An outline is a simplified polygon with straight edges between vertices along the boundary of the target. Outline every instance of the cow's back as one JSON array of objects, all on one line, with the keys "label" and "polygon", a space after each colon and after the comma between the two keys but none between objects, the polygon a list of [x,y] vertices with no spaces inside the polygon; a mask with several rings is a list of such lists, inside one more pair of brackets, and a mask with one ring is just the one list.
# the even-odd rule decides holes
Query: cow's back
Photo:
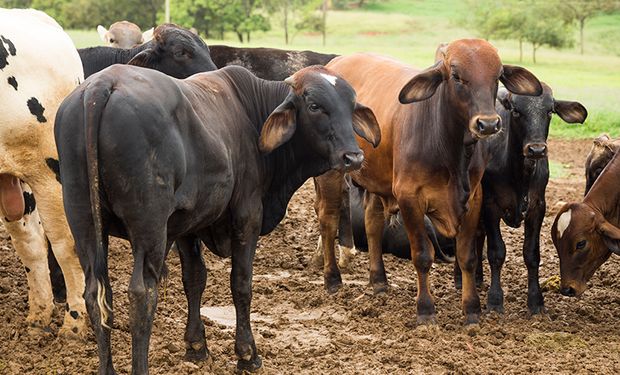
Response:
[{"label": "cow's back", "polygon": [[[4,155],[8,152],[7,148],[23,143],[20,137],[28,139],[39,136],[41,131],[46,134],[41,139],[52,140],[51,133],[56,111],[61,102],[83,79],[81,62],[74,45],[70,38],[52,18],[40,11],[15,9],[0,9],[0,33],[2,46],[9,55],[0,59],[0,101],[5,109],[0,117],[0,136],[2,140]],[[52,144],[43,146],[54,148]],[[42,128],[41,124],[50,125]]]}]

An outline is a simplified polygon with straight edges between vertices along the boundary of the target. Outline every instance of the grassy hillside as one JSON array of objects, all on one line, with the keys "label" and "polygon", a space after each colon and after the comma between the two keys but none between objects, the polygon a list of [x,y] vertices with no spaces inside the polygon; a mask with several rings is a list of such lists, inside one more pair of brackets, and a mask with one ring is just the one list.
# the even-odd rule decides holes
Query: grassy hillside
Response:
[{"label": "grassy hillside", "polygon": [[[306,49],[324,52],[344,54],[361,51],[367,51],[390,55],[416,66],[425,67],[432,63],[435,49],[439,43],[465,37],[476,37],[475,33],[460,26],[458,20],[467,16],[463,2],[456,0],[388,0],[372,4],[363,9],[347,11],[329,11],[328,16],[328,33],[326,46],[322,45],[321,36],[316,33],[296,33],[291,44],[285,46],[281,21],[276,16],[272,21],[272,31],[252,34],[252,43],[242,46],[260,46],[289,49]],[[498,47],[504,63],[524,65],[553,88],[556,98],[579,101],[588,108],[589,116],[585,126],[567,125],[555,117],[550,136],[575,137],[591,137],[605,131],[614,136],[620,136],[620,46],[617,42],[620,38],[620,14],[597,16],[586,24],[586,55],[579,55],[578,46],[569,50],[554,50],[542,47],[537,53],[538,64],[532,64],[530,45],[524,47],[524,62],[519,62],[518,44],[514,41],[490,41]],[[93,31],[69,31],[79,47],[100,44],[93,27]],[[208,40],[208,44],[225,44],[241,46],[232,34],[225,40]]]}]

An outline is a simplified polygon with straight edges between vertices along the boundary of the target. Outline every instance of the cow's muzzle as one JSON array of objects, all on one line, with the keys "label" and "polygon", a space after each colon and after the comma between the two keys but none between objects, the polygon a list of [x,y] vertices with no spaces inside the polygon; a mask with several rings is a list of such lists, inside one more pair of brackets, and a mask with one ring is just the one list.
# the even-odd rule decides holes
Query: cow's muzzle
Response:
[{"label": "cow's muzzle", "polygon": [[356,170],[361,168],[364,158],[363,152],[344,152],[342,158],[343,164],[346,171]]},{"label": "cow's muzzle", "polygon": [[544,143],[529,143],[525,145],[523,152],[524,156],[531,159],[539,159],[545,157],[547,153],[547,145]]},{"label": "cow's muzzle", "polygon": [[485,138],[489,136],[497,133],[501,128],[501,118],[497,115],[493,116],[477,116],[473,118],[470,124],[470,130],[479,138]]},{"label": "cow's muzzle", "polygon": [[560,293],[565,296],[571,297],[575,297],[577,294],[576,295],[576,290],[572,287],[563,287],[560,289]]}]

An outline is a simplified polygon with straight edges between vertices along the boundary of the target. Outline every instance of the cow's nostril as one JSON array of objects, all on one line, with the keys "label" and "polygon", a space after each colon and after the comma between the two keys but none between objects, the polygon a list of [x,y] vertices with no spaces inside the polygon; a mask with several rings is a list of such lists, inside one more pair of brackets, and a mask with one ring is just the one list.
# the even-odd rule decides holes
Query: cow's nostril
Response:
[{"label": "cow's nostril", "polygon": [[576,292],[574,288],[570,287],[562,287],[560,291],[562,295],[570,297],[574,297],[576,294]]}]

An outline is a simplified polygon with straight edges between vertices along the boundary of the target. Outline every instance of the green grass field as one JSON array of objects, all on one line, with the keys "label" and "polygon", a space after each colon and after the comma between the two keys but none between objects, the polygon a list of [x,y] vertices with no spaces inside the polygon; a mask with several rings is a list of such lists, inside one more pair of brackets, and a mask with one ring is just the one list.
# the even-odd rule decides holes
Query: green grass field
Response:
[{"label": "green grass field", "polygon": [[[281,21],[275,16],[272,21],[272,31],[252,33],[252,43],[241,45],[231,33],[225,40],[206,40],[210,44],[225,44],[237,46],[267,47],[306,50],[344,54],[361,51],[366,51],[389,55],[419,67],[432,65],[435,48],[439,43],[465,37],[476,37],[475,32],[460,27],[458,21],[466,12],[463,2],[458,0],[388,0],[375,3],[363,9],[347,11],[329,11],[327,18],[328,29],[327,42],[323,47],[321,36],[315,33],[299,33],[294,36],[291,44],[285,46]],[[567,125],[554,115],[550,137],[589,138],[604,132],[616,137],[620,135],[620,46],[617,42],[620,38],[620,14],[597,16],[586,24],[586,51],[584,55],[579,54],[578,46],[568,50],[555,50],[542,47],[537,53],[537,64],[532,63],[530,45],[524,45],[524,62],[519,62],[518,42],[490,40],[497,46],[504,63],[523,65],[554,89],[554,96],[559,99],[580,101],[588,109],[589,115],[585,125]],[[93,31],[69,31],[78,47],[101,44],[93,26]]]}]

